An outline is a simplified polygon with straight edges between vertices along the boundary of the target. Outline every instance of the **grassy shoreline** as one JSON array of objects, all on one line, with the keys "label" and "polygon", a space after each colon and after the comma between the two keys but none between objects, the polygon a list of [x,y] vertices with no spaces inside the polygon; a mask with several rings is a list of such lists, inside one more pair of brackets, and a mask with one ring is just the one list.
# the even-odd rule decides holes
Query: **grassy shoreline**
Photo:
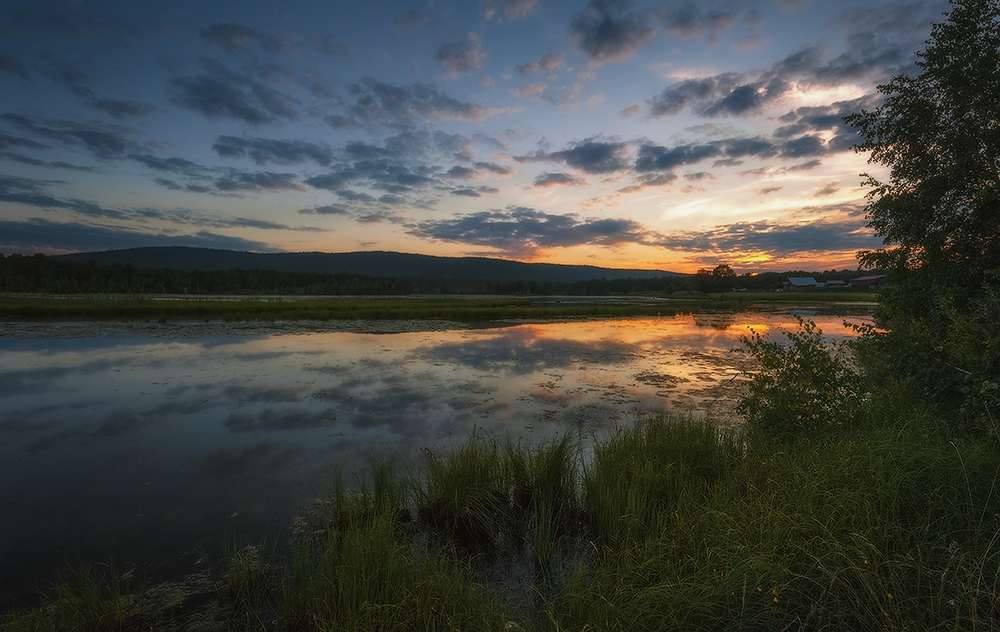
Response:
[{"label": "grassy shoreline", "polygon": [[578,317],[607,318],[633,316],[668,315],[711,309],[749,309],[780,305],[811,306],[832,306],[838,304],[864,306],[874,306],[871,294],[858,292],[800,293],[741,293],[707,294],[686,292],[668,297],[524,297],[430,296],[357,298],[242,296],[220,297],[158,297],[151,295],[62,296],[0,295],[0,319],[15,321],[141,320],[150,321],[206,320],[255,321],[300,320],[321,321],[341,319],[356,320],[446,319],[461,322],[476,322],[531,319],[544,320]]},{"label": "grassy shoreline", "polygon": [[[1000,614],[1000,477],[1000,452],[991,441],[952,435],[947,423],[901,386],[892,386],[864,404],[852,425],[793,444],[717,424],[655,416],[591,443],[568,437],[531,448],[480,435],[456,446],[425,451],[421,461],[405,468],[375,461],[359,485],[335,484],[297,523],[293,549],[279,552],[264,546],[230,546],[213,595],[220,629],[317,630],[443,630],[462,629],[563,630],[991,629]],[[92,629],[177,629],[135,596],[127,599],[109,588],[101,599],[89,598],[107,604],[120,624]],[[48,606],[7,617],[3,630],[78,629],[52,619],[68,609],[77,583],[71,577]]]}]

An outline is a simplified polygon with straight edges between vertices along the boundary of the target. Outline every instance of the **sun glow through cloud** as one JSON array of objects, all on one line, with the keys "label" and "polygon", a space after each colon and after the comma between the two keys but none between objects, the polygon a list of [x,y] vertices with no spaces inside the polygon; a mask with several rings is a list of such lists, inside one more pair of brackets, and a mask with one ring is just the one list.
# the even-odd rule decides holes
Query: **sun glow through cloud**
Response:
[{"label": "sun glow through cloud", "polygon": [[880,243],[866,230],[860,173],[871,169],[851,148],[857,137],[842,117],[875,104],[877,84],[910,70],[946,0],[910,2],[904,19],[888,0],[869,3],[866,23],[850,20],[851,7],[816,2],[788,12],[763,2],[687,4],[675,0],[618,2],[552,0],[506,14],[491,3],[432,3],[418,9],[394,2],[352,6],[294,0],[275,15],[273,5],[252,1],[229,8],[184,0],[160,7],[109,0],[39,6],[27,0],[15,0],[0,11],[0,253],[55,253],[159,245],[194,245],[260,251],[341,251],[374,249],[454,256],[470,255],[691,272],[715,259],[749,269],[855,266],[849,253]]}]

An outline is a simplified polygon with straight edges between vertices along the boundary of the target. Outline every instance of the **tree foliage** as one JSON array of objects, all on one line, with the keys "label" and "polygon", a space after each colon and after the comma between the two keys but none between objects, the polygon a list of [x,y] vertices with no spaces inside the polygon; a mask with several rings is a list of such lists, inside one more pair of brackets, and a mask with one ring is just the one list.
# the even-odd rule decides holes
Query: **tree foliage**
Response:
[{"label": "tree foliage", "polygon": [[782,438],[797,438],[822,428],[830,428],[851,422],[859,399],[860,380],[852,365],[844,343],[827,343],[821,331],[813,322],[797,317],[799,325],[798,331],[784,332],[788,343],[765,339],[758,331],[751,331],[751,335],[741,337],[742,350],[753,355],[759,364],[759,369],[751,373],[748,391],[740,400],[737,409],[751,427]]},{"label": "tree foliage", "polygon": [[945,21],[934,25],[926,49],[918,54],[919,75],[900,75],[878,88],[884,98],[878,107],[849,116],[845,121],[858,128],[862,141],[855,149],[869,154],[869,162],[889,168],[887,181],[866,173],[869,227],[884,240],[885,248],[858,253],[863,266],[892,270],[891,287],[880,296],[880,323],[890,330],[880,342],[886,369],[907,375],[917,368],[917,376],[931,395],[969,400],[970,395],[996,383],[1000,367],[1000,121],[1000,4],[995,0],[954,0]]}]

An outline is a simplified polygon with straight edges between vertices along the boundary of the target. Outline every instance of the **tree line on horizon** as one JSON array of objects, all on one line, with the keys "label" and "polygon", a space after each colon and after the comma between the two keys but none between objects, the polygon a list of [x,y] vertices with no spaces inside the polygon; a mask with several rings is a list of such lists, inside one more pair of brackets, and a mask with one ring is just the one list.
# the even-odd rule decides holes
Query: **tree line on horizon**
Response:
[{"label": "tree line on horizon", "polygon": [[15,254],[5,256],[0,252],[0,292],[38,292],[67,294],[84,293],[165,294],[259,294],[264,293],[294,295],[399,295],[412,293],[411,283],[403,279],[348,273],[328,273],[294,272],[258,269],[201,270],[189,271],[149,267],[139,268],[130,263],[99,264],[95,261],[81,262],[48,257],[41,253],[30,256]]},{"label": "tree line on horizon", "polygon": [[435,278],[407,279],[349,273],[296,272],[259,269],[196,270],[192,271],[136,266],[130,263],[100,264],[93,260],[83,262],[47,256],[42,253],[30,255],[0,253],[0,292],[164,294],[253,294],[318,295],[401,295],[417,293],[496,294],[599,296],[648,293],[666,295],[675,292],[696,292],[713,293],[744,289],[751,291],[777,290],[788,276],[810,276],[821,282],[840,280],[846,282],[862,273],[856,270],[799,271],[750,273],[738,275],[725,265],[704,273],[641,278],[597,278],[573,282],[542,282],[531,280],[502,281],[445,279]]}]

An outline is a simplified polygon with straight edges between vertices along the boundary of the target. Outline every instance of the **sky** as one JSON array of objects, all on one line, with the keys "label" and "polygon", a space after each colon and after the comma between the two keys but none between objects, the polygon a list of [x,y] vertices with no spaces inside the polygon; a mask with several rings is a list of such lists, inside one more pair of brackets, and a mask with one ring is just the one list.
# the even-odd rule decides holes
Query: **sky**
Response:
[{"label": "sky", "polygon": [[387,251],[688,272],[725,263],[738,271],[855,269],[855,252],[883,244],[866,226],[862,173],[882,174],[852,147],[859,139],[842,117],[878,105],[877,86],[896,75],[917,73],[916,56],[949,6],[945,0],[826,2],[806,0],[642,0],[286,1],[171,1],[6,0],[0,10],[0,253],[47,254],[175,245],[267,252]]}]

